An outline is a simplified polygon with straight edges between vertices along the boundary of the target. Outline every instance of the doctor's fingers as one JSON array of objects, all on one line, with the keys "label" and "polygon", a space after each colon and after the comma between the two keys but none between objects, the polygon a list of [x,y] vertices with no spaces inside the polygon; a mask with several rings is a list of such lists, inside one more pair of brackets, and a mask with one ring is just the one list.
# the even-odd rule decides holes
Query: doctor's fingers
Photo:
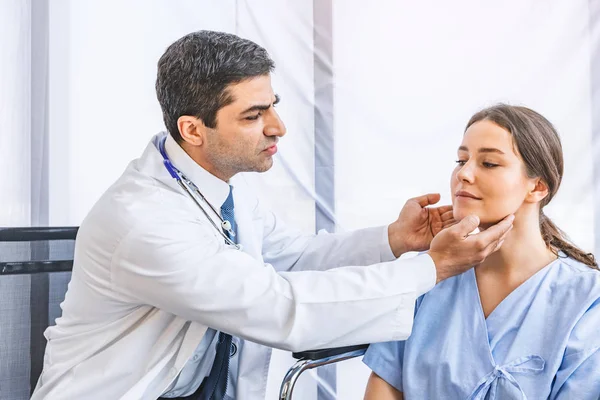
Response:
[{"label": "doctor's fingers", "polygon": [[450,205],[450,210],[444,211],[440,210],[440,216],[442,221],[453,220],[454,220],[453,211]]},{"label": "doctor's fingers", "polygon": [[500,249],[506,238],[510,230],[510,229],[504,233],[499,239],[489,243],[483,251],[481,255],[482,259],[481,261],[482,261],[490,255]]},{"label": "doctor's fingers", "polygon": [[452,232],[459,237],[465,240],[472,241],[469,234],[475,230],[479,225],[480,219],[475,215],[469,215],[461,220],[451,228]]},{"label": "doctor's fingers", "polygon": [[421,207],[425,207],[429,205],[435,204],[440,200],[441,196],[439,193],[431,193],[429,194],[428,194],[409,199],[407,202],[414,201],[418,203]]},{"label": "doctor's fingers", "polygon": [[509,215],[501,221],[482,232],[470,236],[465,240],[474,241],[474,246],[487,255],[499,248],[500,242],[503,242],[513,226],[512,223],[515,216]]},{"label": "doctor's fingers", "polygon": [[442,229],[446,229],[455,225],[459,222],[454,219],[449,219],[447,220],[442,222]]}]

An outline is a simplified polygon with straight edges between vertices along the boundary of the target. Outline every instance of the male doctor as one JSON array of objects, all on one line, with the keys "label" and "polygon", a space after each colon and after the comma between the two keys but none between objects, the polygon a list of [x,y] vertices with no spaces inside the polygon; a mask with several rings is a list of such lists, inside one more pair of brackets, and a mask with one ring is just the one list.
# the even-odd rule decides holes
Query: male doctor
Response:
[{"label": "male doctor", "polygon": [[[81,225],[76,243],[73,273],[57,324],[46,331],[47,344],[44,368],[32,399],[151,399],[164,398],[257,400],[264,399],[271,347],[296,351],[404,339],[410,335],[415,299],[445,278],[465,271],[499,247],[511,227],[512,216],[481,233],[467,236],[479,223],[475,216],[454,224],[450,207],[425,207],[438,201],[440,195],[428,195],[407,201],[397,220],[388,226],[365,229],[345,234],[301,235],[287,228],[258,202],[238,172],[269,170],[285,128],[274,108],[278,100],[272,91],[270,73],[275,66],[265,50],[256,44],[230,34],[202,31],[187,35],[171,45],[159,60],[156,90],[168,132],[156,135],[141,155],[97,202]],[[405,252],[430,250],[426,253],[407,260],[396,259]],[[174,178],[184,176],[182,185]]]}]

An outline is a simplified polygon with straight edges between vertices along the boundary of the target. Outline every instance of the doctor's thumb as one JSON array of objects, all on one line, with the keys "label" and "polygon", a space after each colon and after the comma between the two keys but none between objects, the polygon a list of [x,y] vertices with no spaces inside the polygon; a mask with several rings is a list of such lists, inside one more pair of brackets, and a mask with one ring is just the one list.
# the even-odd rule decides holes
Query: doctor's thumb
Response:
[{"label": "doctor's thumb", "polygon": [[466,237],[478,227],[480,223],[479,217],[475,215],[469,215],[462,220],[450,229],[455,229],[462,237]]}]

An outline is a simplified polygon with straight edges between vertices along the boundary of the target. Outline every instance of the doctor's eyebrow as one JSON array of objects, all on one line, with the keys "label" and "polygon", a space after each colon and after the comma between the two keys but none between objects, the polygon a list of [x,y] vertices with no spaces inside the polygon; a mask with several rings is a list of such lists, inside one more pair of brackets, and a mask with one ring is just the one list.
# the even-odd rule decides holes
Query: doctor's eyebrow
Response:
[{"label": "doctor's eyebrow", "polygon": [[[480,153],[492,153],[505,154],[504,152],[498,149],[494,148],[489,148],[483,147],[485,148],[479,148],[478,151]],[[465,146],[461,146],[457,149],[460,151],[469,151],[467,147]]]},{"label": "doctor's eyebrow", "polygon": [[243,111],[242,112],[241,114],[245,114],[251,112],[268,110],[270,107],[275,105],[279,103],[280,99],[279,95],[275,95],[275,99],[272,104],[260,104],[254,105]]}]

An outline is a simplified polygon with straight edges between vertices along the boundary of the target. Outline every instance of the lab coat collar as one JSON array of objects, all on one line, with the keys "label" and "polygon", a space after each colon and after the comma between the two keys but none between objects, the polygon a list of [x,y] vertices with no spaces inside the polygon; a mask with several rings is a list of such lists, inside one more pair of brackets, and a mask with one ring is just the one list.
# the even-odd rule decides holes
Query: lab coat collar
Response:
[{"label": "lab coat collar", "polygon": [[195,184],[211,205],[218,211],[227,198],[230,191],[229,184],[213,175],[198,164],[187,154],[173,138],[170,134],[164,132],[158,135],[166,135],[165,150],[173,165]]}]

